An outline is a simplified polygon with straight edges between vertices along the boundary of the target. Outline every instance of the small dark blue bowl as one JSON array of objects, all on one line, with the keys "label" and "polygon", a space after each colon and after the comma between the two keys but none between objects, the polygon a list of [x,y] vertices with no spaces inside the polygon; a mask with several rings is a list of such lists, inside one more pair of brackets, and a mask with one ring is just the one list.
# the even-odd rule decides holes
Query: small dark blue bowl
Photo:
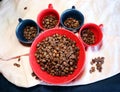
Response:
[{"label": "small dark blue bowl", "polygon": [[[23,20],[20,18],[18,19],[19,23],[17,26],[16,31],[16,35],[19,41],[24,44],[31,44],[34,40],[39,34],[40,33],[40,29],[38,25],[37,26],[36,22],[30,19],[27,19]],[[30,40],[25,39],[23,31],[25,30],[23,29],[27,26],[33,26],[37,28],[37,32],[36,37]]]},{"label": "small dark blue bowl", "polygon": [[[62,27],[64,27],[64,28],[74,32],[78,32],[80,28],[84,23],[84,18],[83,14],[79,11],[75,9],[75,6],[72,6],[72,9],[68,9],[64,11],[61,15],[60,22]],[[64,21],[68,18],[73,18],[79,21],[79,25],[80,23],[79,27],[75,28],[69,28],[64,25]]]}]

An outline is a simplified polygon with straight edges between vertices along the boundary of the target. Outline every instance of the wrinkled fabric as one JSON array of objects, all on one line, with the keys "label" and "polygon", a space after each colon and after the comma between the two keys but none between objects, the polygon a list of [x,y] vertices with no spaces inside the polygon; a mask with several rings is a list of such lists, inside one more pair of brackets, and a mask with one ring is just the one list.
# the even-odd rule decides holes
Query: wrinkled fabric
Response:
[{"label": "wrinkled fabric", "polygon": [[[48,8],[48,4],[50,3],[52,4],[54,9],[55,9],[59,12],[60,16],[61,14],[64,10],[69,9],[74,5],[78,11],[79,10],[84,15],[85,19],[84,23],[94,23],[98,25],[103,24],[102,33],[103,31],[103,38],[101,46],[99,45],[93,48],[89,47],[86,52],[86,60],[85,67],[83,73],[70,83],[59,85],[57,86],[68,86],[81,85],[88,84],[101,80],[108,78],[119,73],[120,71],[120,61],[119,63],[120,57],[119,58],[120,52],[120,29],[119,25],[120,15],[119,9],[120,11],[120,1],[118,0],[68,0],[38,0],[3,0],[0,4],[0,71],[7,80],[14,84],[18,86],[25,87],[30,87],[34,86],[38,84],[47,85],[53,85],[44,82],[41,80],[37,80],[33,77],[31,76],[32,70],[29,61],[29,55],[23,56],[22,55],[20,61],[18,61],[18,58],[9,60],[6,60],[16,56],[27,54],[29,53],[30,48],[31,47],[22,45],[18,40],[15,33],[16,28],[19,22],[18,23],[18,18],[27,19],[32,19],[36,22],[38,13],[44,9]],[[99,56],[101,57],[105,57],[102,72],[100,73],[97,71],[91,74],[89,72],[91,65],[90,63],[92,59]],[[19,68],[13,65],[16,63],[20,64]],[[26,11],[24,8],[27,7]]]}]

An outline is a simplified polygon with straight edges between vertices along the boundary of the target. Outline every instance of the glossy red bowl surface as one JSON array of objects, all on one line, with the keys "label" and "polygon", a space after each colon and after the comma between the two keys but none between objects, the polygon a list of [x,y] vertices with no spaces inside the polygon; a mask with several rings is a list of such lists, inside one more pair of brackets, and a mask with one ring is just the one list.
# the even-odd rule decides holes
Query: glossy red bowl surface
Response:
[{"label": "glossy red bowl surface", "polygon": [[[30,64],[34,72],[39,78],[48,83],[55,84],[60,84],[67,83],[71,81],[76,78],[80,73],[81,75],[82,70],[83,72],[85,61],[85,50],[83,45],[81,41],[76,35],[69,31],[64,29],[59,29],[53,28],[55,29],[50,29],[45,31],[38,36],[34,41],[31,46],[30,50],[30,54],[29,58],[30,60]],[[57,34],[55,33],[62,35],[66,35],[66,37],[70,38],[70,39],[75,41],[76,42],[76,46],[80,48],[78,62],[77,67],[73,73],[74,74],[69,74],[71,75],[61,77],[57,76],[53,76],[42,70],[41,69],[40,65],[37,63],[35,55],[36,49],[36,45],[40,42],[47,37],[51,36],[55,34]]]}]

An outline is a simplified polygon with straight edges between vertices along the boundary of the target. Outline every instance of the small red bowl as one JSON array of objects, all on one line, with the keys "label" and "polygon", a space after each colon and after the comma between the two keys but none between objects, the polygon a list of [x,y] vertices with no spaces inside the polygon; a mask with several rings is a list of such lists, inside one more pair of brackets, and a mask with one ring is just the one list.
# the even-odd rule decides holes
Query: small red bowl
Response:
[{"label": "small red bowl", "polygon": [[45,17],[49,15],[52,15],[56,17],[58,21],[55,27],[57,27],[59,25],[60,19],[59,13],[53,8],[52,4],[49,4],[47,9],[42,10],[38,15],[37,18],[37,23],[42,30],[46,30],[48,29],[44,28],[42,23],[44,18]]},{"label": "small red bowl", "polygon": [[[59,29],[53,28],[55,29],[50,29],[45,31],[38,36],[34,41],[31,46],[30,51],[30,55],[29,57],[31,66],[34,72],[39,78],[48,83],[55,84],[60,84],[67,83],[71,81],[77,77],[81,72],[82,74],[83,68],[84,70],[85,58],[85,50],[83,45],[81,41],[76,35],[69,31],[64,29]],[[55,34],[57,34],[55,33],[62,35],[66,35],[66,37],[70,38],[70,39],[75,41],[76,43],[76,45],[79,49],[80,47],[78,62],[77,67],[73,73],[74,74],[69,74],[71,75],[61,77],[57,76],[53,76],[42,70],[41,69],[40,65],[37,63],[35,55],[36,49],[36,45],[44,39],[49,36],[51,36]]]},{"label": "small red bowl", "polygon": [[81,34],[84,29],[89,29],[94,33],[95,37],[95,43],[90,45],[86,43],[82,40],[83,43],[85,47],[87,47],[92,46],[92,47],[97,45],[102,41],[103,35],[102,31],[103,25],[104,24],[97,25],[93,23],[89,23],[85,24],[80,28],[79,33],[79,38],[82,39]]}]

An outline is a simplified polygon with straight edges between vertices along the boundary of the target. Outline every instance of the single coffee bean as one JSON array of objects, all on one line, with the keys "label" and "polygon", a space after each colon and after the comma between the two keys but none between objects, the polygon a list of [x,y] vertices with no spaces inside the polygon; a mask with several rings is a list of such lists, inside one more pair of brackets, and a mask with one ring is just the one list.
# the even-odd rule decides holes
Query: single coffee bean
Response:
[{"label": "single coffee bean", "polygon": [[91,67],[90,72],[89,70],[90,73],[95,72],[95,67]]},{"label": "single coffee bean", "polygon": [[28,9],[26,8],[28,7],[24,7],[24,10]]},{"label": "single coffee bean", "polygon": [[16,63],[12,64],[17,67],[20,67],[20,64]]},{"label": "single coffee bean", "polygon": [[37,81],[39,79],[33,71],[31,74],[33,78],[34,76]]},{"label": "single coffee bean", "polygon": [[19,55],[18,60],[19,62],[21,59]]}]

